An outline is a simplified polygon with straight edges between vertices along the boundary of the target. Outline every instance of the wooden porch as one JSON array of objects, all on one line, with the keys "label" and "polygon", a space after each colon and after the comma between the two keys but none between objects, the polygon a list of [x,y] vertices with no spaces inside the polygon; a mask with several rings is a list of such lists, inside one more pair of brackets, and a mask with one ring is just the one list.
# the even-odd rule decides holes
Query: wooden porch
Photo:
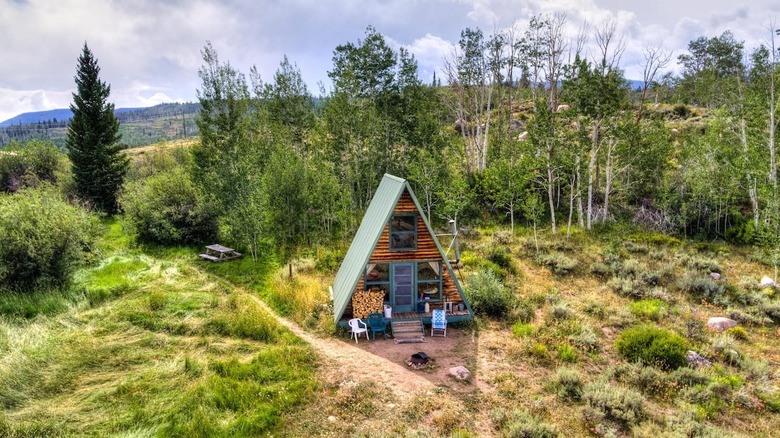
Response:
[{"label": "wooden porch", "polygon": [[[432,312],[397,312],[393,311],[391,317],[392,318],[385,318],[388,324],[393,321],[422,320],[424,325],[431,325]],[[454,323],[470,319],[474,316],[466,309],[460,311],[454,308],[452,312],[447,312],[446,315],[448,323]],[[339,322],[338,325],[342,327],[348,327],[348,321],[353,318],[353,316],[345,314]]]}]

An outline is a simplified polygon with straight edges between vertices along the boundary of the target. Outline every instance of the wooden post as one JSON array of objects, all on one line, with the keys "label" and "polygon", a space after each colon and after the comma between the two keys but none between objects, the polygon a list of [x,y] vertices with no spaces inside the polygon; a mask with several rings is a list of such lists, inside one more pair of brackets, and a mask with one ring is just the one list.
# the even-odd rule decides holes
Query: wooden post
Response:
[{"label": "wooden post", "polygon": [[288,264],[289,270],[289,277],[291,280],[293,276],[293,272],[292,263],[290,263]]}]

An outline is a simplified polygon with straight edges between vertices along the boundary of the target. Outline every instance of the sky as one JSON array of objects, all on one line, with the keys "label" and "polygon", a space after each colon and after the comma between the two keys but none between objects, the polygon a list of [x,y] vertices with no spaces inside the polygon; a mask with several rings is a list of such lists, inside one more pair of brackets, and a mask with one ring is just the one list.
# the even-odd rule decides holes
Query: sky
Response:
[{"label": "sky", "polygon": [[769,41],[771,20],[780,21],[780,0],[308,0],[0,0],[0,122],[25,112],[69,107],[72,97],[77,60],[85,41],[99,62],[101,79],[111,85],[110,101],[118,107],[143,107],[165,102],[196,101],[200,82],[197,72],[202,63],[201,51],[207,41],[211,41],[221,60],[247,74],[254,64],[265,81],[271,80],[284,54],[298,66],[311,92],[317,96],[321,87],[332,89],[326,72],[332,68],[332,55],[336,46],[364,38],[366,27],[372,24],[396,50],[405,46],[417,59],[421,78],[429,83],[434,72],[441,72],[444,56],[450,54],[463,28],[481,28],[487,34],[514,26],[522,33],[532,15],[565,12],[569,35],[573,38],[585,22],[595,26],[614,20],[627,46],[620,63],[628,79],[642,79],[643,48],[661,47],[674,53],[669,69],[677,71],[676,57],[685,52],[688,42],[701,36],[714,37],[729,29],[749,49]]}]

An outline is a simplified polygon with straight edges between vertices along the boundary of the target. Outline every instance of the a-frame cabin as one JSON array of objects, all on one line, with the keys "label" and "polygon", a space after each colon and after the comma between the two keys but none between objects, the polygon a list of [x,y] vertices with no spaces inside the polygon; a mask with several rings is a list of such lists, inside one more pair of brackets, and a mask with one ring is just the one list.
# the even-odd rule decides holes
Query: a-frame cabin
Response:
[{"label": "a-frame cabin", "polygon": [[454,322],[473,318],[471,308],[451,267],[408,182],[401,178],[385,174],[368,208],[334,281],[333,289],[334,319],[337,324],[346,326],[348,320],[354,317],[362,317],[371,312],[383,312],[386,306],[391,306],[391,320],[420,319],[429,325],[433,309],[446,308],[448,322]]}]

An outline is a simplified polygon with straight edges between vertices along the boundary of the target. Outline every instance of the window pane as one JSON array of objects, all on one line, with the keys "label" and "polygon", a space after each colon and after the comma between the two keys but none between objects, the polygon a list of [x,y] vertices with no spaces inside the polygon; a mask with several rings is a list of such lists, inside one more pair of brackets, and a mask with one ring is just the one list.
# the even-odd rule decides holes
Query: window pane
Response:
[{"label": "window pane", "polygon": [[366,282],[389,282],[389,265],[386,263],[379,263],[377,264],[369,264],[367,267]]},{"label": "window pane", "polygon": [[438,262],[422,262],[418,264],[418,280],[438,280],[439,276],[440,266]]},{"label": "window pane", "polygon": [[414,231],[416,228],[416,215],[397,215],[392,218],[391,224],[391,231]]},{"label": "window pane", "polygon": [[390,234],[390,240],[391,248],[393,249],[412,248],[410,249],[416,248],[415,233],[405,233],[395,232]]},{"label": "window pane", "polygon": [[439,282],[434,282],[432,283],[417,283],[417,289],[418,293],[417,294],[420,299],[424,299],[426,298],[434,300],[440,298],[439,293]]}]

